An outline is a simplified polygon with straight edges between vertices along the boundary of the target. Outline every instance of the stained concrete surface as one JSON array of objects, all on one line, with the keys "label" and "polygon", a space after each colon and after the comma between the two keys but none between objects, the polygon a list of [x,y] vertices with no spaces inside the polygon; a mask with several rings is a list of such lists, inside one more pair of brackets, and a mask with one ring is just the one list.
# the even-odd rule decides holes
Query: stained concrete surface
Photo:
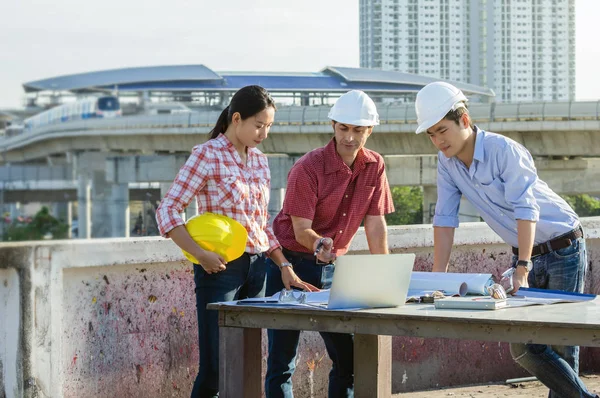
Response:
[{"label": "stained concrete surface", "polygon": [[[526,382],[507,384],[492,384],[440,389],[398,394],[393,395],[394,398],[429,398],[446,397],[493,398],[504,398],[508,397],[515,398],[546,398],[548,395],[548,389],[538,381],[533,382]],[[600,394],[600,374],[585,374],[581,376],[589,391],[596,394]]]}]

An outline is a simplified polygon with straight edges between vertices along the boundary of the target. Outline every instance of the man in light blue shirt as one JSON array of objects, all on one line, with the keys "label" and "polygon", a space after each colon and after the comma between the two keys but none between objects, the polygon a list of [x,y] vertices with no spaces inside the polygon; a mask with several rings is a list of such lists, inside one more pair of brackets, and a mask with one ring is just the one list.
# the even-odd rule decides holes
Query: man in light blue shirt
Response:
[{"label": "man in light blue shirt", "polygon": [[[465,197],[479,212],[484,221],[507,243],[513,247],[513,275],[514,293],[521,287],[532,287],[583,293],[587,260],[583,232],[577,215],[563,199],[555,193],[539,178],[530,153],[520,144],[504,136],[484,131],[473,125],[466,106],[467,99],[459,89],[447,83],[435,82],[424,87],[417,95],[415,106],[418,120],[417,134],[425,132],[439,150],[437,183],[438,195],[434,218],[434,272],[446,272],[454,239],[454,230],[459,225],[458,214],[461,196]],[[589,393],[578,375],[579,348],[550,346],[535,344],[510,344],[511,353],[515,361],[535,376],[550,389],[550,397],[598,397]]]}]

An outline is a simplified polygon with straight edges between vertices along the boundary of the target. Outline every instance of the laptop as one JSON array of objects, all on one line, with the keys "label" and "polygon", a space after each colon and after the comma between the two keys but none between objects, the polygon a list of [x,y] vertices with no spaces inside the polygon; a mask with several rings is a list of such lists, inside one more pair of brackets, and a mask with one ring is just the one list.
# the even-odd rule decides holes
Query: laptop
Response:
[{"label": "laptop", "polygon": [[337,258],[327,306],[328,309],[375,308],[401,306],[405,304],[416,255],[411,253],[410,254],[352,255],[345,255]]}]

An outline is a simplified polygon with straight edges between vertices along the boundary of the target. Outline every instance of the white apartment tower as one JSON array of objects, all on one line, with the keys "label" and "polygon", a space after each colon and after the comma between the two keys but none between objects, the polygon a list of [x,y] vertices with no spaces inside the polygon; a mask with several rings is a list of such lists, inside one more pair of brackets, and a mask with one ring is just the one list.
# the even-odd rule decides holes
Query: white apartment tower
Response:
[{"label": "white apartment tower", "polygon": [[570,100],[575,98],[575,0],[360,0],[360,61],[361,67],[401,71],[490,87],[496,91],[496,100],[505,102]]}]

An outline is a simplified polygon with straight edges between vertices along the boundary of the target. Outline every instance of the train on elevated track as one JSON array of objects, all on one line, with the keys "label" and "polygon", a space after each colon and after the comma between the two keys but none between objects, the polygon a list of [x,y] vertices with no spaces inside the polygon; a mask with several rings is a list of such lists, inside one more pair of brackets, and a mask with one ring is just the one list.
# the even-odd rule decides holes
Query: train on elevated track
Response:
[{"label": "train on elevated track", "polygon": [[121,109],[118,97],[110,95],[111,96],[104,96],[83,98],[72,102],[65,103],[42,112],[24,120],[23,125],[25,132],[38,128],[54,124],[63,123],[68,121],[89,119],[96,118],[113,118],[121,116]]}]

